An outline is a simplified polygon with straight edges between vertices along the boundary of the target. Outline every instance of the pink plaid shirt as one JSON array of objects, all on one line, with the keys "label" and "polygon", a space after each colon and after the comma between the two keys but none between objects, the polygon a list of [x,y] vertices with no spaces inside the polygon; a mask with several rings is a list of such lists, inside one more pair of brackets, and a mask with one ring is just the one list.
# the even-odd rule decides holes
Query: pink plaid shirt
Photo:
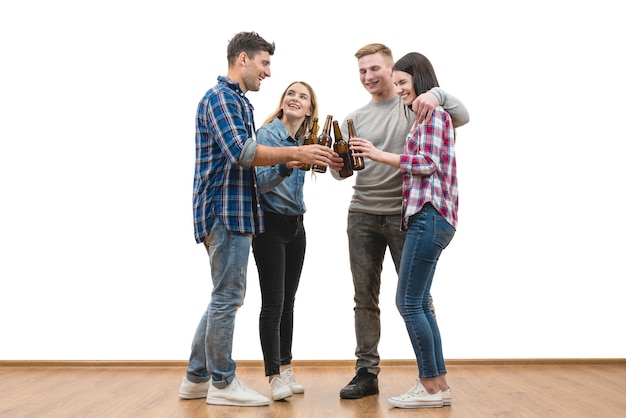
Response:
[{"label": "pink plaid shirt", "polygon": [[402,216],[404,229],[408,229],[408,218],[421,210],[425,203],[430,202],[441,215],[456,229],[457,225],[458,191],[454,142],[455,142],[454,129],[449,114],[439,107],[433,113],[431,120],[428,124],[414,124],[408,135],[400,161],[403,182],[402,195],[403,199]]}]

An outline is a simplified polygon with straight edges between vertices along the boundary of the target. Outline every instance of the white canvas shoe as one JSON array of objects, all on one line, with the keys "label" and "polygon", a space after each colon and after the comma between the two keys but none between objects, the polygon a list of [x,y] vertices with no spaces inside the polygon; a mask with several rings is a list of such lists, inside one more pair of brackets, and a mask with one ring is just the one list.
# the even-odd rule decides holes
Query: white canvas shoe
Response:
[{"label": "white canvas shoe", "polygon": [[446,406],[447,406],[451,405],[452,401],[451,389],[449,388],[446,390],[441,392],[442,394],[443,405]]},{"label": "white canvas shoe", "polygon": [[283,381],[280,377],[276,377],[272,379],[270,384],[272,396],[272,399],[276,401],[282,400],[292,396],[293,394],[291,390],[285,381]]},{"label": "white canvas shoe", "polygon": [[196,383],[189,381],[185,375],[180,386],[179,391],[179,397],[183,399],[198,399],[206,397],[209,389],[210,384],[210,380],[206,382]]},{"label": "white canvas shoe", "polygon": [[300,394],[304,393],[304,387],[296,381],[295,375],[291,368],[290,368],[280,373],[282,380],[288,385],[291,390],[293,394]]},{"label": "white canvas shoe", "polygon": [[392,406],[399,408],[426,408],[443,407],[443,401],[442,392],[440,391],[434,394],[428,393],[420,382],[418,381],[414,387],[410,389],[407,393],[397,396],[388,399],[388,403]]},{"label": "white canvas shoe", "polygon": [[264,406],[269,405],[269,398],[266,397],[250,388],[236,377],[227,387],[220,389],[212,385],[210,385],[206,399],[207,404],[239,406]]}]

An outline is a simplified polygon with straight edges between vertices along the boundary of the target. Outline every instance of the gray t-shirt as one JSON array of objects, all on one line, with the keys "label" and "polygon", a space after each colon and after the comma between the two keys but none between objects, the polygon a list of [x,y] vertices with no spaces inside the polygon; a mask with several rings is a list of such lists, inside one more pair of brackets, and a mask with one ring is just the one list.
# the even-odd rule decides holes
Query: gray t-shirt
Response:
[{"label": "gray t-shirt", "polygon": [[[415,113],[403,104],[401,98],[396,95],[392,99],[380,103],[370,102],[364,106],[350,113],[343,121],[341,130],[344,138],[348,138],[347,125],[346,119],[353,119],[357,137],[369,140],[378,149],[397,154],[402,154],[407,136],[415,120]],[[365,169],[355,172],[356,176],[353,195],[349,207],[350,211],[379,215],[396,215],[400,216],[402,207],[402,178],[401,171],[397,168],[384,164],[365,159]],[[469,115],[463,104],[456,98],[447,94],[438,87],[430,90],[438,99],[443,108],[450,113],[454,126],[458,127],[463,125],[469,121]],[[340,179],[338,175],[332,170],[333,177]]]},{"label": "gray t-shirt", "polygon": [[[395,96],[391,100],[379,103],[371,102],[348,115],[342,124],[342,135],[348,139],[346,119],[353,119],[357,137],[364,138],[372,142],[375,148],[398,154],[402,153],[407,135],[415,119],[414,113],[403,104],[399,96]],[[402,204],[402,177],[399,169],[385,164],[366,159],[364,169],[356,172],[354,191],[349,208],[350,211],[379,215],[400,215]]]}]

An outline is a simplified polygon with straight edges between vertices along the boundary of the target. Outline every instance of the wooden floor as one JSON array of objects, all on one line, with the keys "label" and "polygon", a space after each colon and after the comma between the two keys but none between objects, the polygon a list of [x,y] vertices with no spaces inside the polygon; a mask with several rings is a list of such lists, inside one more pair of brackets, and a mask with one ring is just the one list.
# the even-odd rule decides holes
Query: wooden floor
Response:
[{"label": "wooden floor", "polygon": [[[131,417],[135,418],[218,417],[350,418],[383,417],[462,418],[511,417],[626,418],[626,360],[518,361],[457,361],[448,363],[448,379],[453,391],[453,404],[449,407],[413,410],[392,408],[387,403],[388,397],[405,392],[413,385],[416,377],[416,367],[409,361],[392,361],[383,363],[379,381],[380,394],[357,400],[340,400],[338,392],[354,375],[353,361],[316,361],[294,362],[294,370],[298,379],[305,387],[305,393],[264,407],[236,407],[207,405],[204,400],[182,400],[177,397],[178,388],[185,371],[185,362],[136,362],[132,363],[82,362],[22,362],[0,361],[0,417],[20,418],[25,417]],[[269,389],[260,361],[238,362],[237,376],[249,386],[269,396]]]}]

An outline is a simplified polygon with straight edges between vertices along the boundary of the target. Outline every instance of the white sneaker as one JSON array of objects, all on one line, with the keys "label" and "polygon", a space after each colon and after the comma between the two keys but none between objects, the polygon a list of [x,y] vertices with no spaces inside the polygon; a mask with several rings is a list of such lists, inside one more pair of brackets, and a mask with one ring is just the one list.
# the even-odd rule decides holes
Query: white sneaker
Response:
[{"label": "white sneaker", "polygon": [[304,387],[296,381],[295,375],[291,368],[290,368],[280,373],[282,380],[288,385],[291,390],[293,394],[300,394],[304,393]]},{"label": "white sneaker", "polygon": [[239,406],[264,406],[269,405],[269,399],[259,393],[248,387],[236,377],[227,387],[220,389],[212,385],[210,385],[206,399],[207,404]]},{"label": "white sneaker", "polygon": [[209,389],[210,384],[210,380],[206,382],[196,383],[189,381],[186,376],[183,379],[179,389],[179,397],[183,399],[198,399],[206,397]]},{"label": "white sneaker", "polygon": [[293,394],[291,390],[285,381],[283,381],[280,377],[276,377],[272,379],[270,385],[271,387],[272,399],[276,401],[285,399],[292,396]]},{"label": "white sneaker", "polygon": [[388,403],[392,406],[400,408],[422,408],[443,407],[443,401],[442,392],[440,391],[434,394],[428,393],[420,382],[418,381],[415,386],[406,393],[401,395],[389,398]]},{"label": "white sneaker", "polygon": [[446,390],[441,392],[442,394],[443,405],[446,406],[447,406],[451,405],[452,401],[451,389],[449,388]]}]

